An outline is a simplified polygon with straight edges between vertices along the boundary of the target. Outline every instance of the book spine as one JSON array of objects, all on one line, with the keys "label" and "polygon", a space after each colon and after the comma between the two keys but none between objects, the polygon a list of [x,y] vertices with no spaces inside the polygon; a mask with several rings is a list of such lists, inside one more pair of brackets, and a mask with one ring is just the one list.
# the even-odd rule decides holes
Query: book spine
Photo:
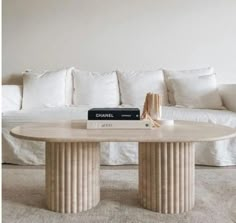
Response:
[{"label": "book spine", "polygon": [[99,120],[88,120],[87,123],[87,129],[151,129],[151,124],[149,120],[130,121],[115,121],[103,120],[105,121]]},{"label": "book spine", "polygon": [[88,114],[88,120],[140,120],[140,112],[121,112],[117,112],[95,111],[89,111]]}]

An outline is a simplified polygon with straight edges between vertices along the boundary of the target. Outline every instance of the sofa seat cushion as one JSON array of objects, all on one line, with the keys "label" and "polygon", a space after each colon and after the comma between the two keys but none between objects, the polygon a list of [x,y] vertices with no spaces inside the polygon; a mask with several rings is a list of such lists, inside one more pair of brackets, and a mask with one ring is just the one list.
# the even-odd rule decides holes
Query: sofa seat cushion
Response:
[{"label": "sofa seat cushion", "polygon": [[62,120],[87,119],[87,114],[88,108],[89,107],[85,106],[80,105],[82,106],[72,107],[48,108],[45,108],[37,110],[26,110],[14,111],[3,113],[3,127],[10,127],[32,122],[50,122]]},{"label": "sofa seat cushion", "polygon": [[[27,110],[11,111],[3,113],[3,117],[2,121],[3,127],[8,127],[20,125],[27,123],[34,122],[46,122],[64,120],[76,120],[87,119],[87,112],[90,107],[81,105],[81,106],[72,107],[48,108],[36,110]],[[162,111],[162,118],[165,119],[183,120],[190,121],[202,122],[206,122],[225,125],[227,126],[236,128],[236,113],[226,110],[197,109],[181,108],[176,107],[172,106],[163,106]],[[129,106],[123,106],[118,107],[131,107]],[[140,112],[142,109],[140,106]]]},{"label": "sofa seat cushion", "polygon": [[163,107],[162,114],[162,118],[165,119],[183,120],[187,121],[206,122],[217,124],[225,125],[227,126],[236,128],[236,113],[226,110],[222,110],[202,109],[180,108],[172,106],[168,107]]}]

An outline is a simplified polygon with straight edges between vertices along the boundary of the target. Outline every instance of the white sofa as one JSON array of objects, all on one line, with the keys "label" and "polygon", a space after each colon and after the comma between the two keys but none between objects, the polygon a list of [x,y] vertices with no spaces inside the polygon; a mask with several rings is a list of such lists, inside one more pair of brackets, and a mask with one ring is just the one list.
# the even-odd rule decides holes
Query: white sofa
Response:
[{"label": "white sofa", "polygon": [[[5,163],[37,165],[41,165],[45,163],[44,148],[44,143],[16,139],[9,134],[10,129],[18,125],[35,122],[42,122],[64,120],[71,120],[86,119],[89,107],[84,105],[36,109],[32,110],[27,110],[21,109],[22,105],[22,86],[14,85],[3,85],[2,92],[2,162]],[[207,122],[220,124],[236,128],[236,84],[232,84],[230,85],[220,85],[219,88],[224,105],[227,110],[194,109],[186,108],[181,108],[173,106],[163,106],[163,118],[167,119],[182,120],[186,120],[200,122]],[[236,165],[236,138],[233,139],[207,143],[200,143],[196,144],[196,164],[210,165],[219,166]],[[137,153],[137,143],[128,143],[108,142],[106,143],[101,143],[101,164],[108,165],[137,164],[138,160]],[[130,105],[118,105],[126,107]]]}]

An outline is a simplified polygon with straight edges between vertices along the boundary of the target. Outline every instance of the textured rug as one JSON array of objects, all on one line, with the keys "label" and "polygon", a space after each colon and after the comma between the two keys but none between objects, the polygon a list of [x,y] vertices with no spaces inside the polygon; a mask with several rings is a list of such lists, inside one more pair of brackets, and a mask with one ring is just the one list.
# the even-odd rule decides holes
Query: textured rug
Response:
[{"label": "textured rug", "polygon": [[45,209],[44,173],[44,169],[19,169],[3,168],[3,207],[2,211],[4,223],[72,223],[76,222],[79,223],[89,222],[94,223],[118,222],[123,223],[130,222],[139,223],[143,222],[152,223],[156,223],[160,222],[164,223],[184,223],[188,222],[195,223],[236,223],[236,169],[196,169],[196,199],[195,206],[190,212],[177,215],[165,215],[146,210],[141,207],[137,196],[138,180],[138,173],[137,169],[105,169],[101,170],[101,202],[94,209],[78,214],[61,214],[52,212]]}]

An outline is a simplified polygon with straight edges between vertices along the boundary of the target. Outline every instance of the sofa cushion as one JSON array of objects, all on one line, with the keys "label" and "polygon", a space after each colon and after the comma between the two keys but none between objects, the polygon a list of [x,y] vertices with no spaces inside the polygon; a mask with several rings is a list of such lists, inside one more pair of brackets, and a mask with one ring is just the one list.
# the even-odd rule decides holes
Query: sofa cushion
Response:
[{"label": "sofa cushion", "polygon": [[6,112],[11,111],[20,110],[22,105],[22,86],[20,85],[3,85],[2,88],[2,112]]},{"label": "sofa cushion", "polygon": [[195,69],[187,70],[171,70],[165,69],[163,70],[164,74],[164,78],[167,88],[168,92],[168,96],[169,102],[171,105],[176,105],[173,92],[173,88],[170,79],[173,78],[181,78],[192,77],[196,77],[201,76],[214,74],[214,68],[210,67],[206,67],[206,68]]},{"label": "sofa cushion", "polygon": [[37,109],[51,107],[60,107],[66,105],[66,84],[67,68],[62,70],[54,71],[47,71],[40,74],[29,72],[24,73],[23,78],[23,102],[22,109]]},{"label": "sofa cushion", "polygon": [[201,109],[181,108],[170,106],[168,107],[164,107],[162,113],[163,120],[164,119],[184,120],[186,121],[205,122],[224,125],[231,127],[236,128],[236,113],[226,110]]},{"label": "sofa cushion", "polygon": [[206,76],[201,76],[197,77],[170,79],[173,88],[175,101],[176,102],[176,106],[194,108],[198,108],[219,109],[223,109],[223,106],[221,98],[218,90],[217,87],[215,75],[204,75]]},{"label": "sofa cushion", "polygon": [[92,72],[76,70],[76,68],[73,72],[74,94],[74,105],[86,105],[90,107],[113,107],[118,106],[120,102],[119,95],[119,89],[117,77],[116,72],[104,73]]},{"label": "sofa cushion", "polygon": [[235,112],[236,112],[236,105],[235,101],[236,95],[236,84],[222,84],[218,86],[221,97],[223,101],[224,106],[229,110]]},{"label": "sofa cushion", "polygon": [[125,72],[117,71],[118,75],[119,83],[120,87],[121,101],[122,104],[137,106],[143,105],[144,103],[146,94],[150,92],[160,94],[162,97],[162,105],[168,105],[167,90],[165,84],[162,70],[157,70],[155,71],[135,71]]},{"label": "sofa cushion", "polygon": [[28,110],[12,111],[4,113],[3,114],[3,127],[7,127],[9,126],[11,127],[24,124],[26,123],[37,122],[50,122],[62,120],[72,120],[87,119],[87,116],[88,106],[79,106],[75,107],[71,106],[72,107],[63,107],[45,108],[34,110]]}]

